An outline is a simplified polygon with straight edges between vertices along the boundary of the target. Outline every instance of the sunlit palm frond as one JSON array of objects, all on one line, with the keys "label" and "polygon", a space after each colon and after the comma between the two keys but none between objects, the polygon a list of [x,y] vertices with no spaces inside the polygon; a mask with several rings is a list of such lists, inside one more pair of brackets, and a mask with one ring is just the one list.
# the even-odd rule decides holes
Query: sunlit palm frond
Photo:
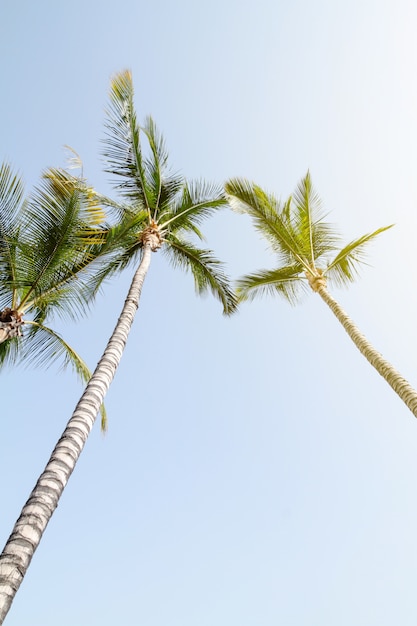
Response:
[{"label": "sunlit palm frond", "polygon": [[[77,353],[58,333],[47,327],[34,321],[25,321],[26,328],[23,337],[11,339],[0,345],[0,367],[7,364],[48,368],[60,362],[61,370],[70,366],[78,376],[83,384],[87,383],[91,376],[91,372],[84,361]],[[102,418],[102,429],[106,430],[107,420],[104,404],[100,410]]]},{"label": "sunlit palm frond", "polygon": [[307,268],[309,260],[306,256],[304,246],[298,239],[299,235],[293,227],[289,214],[289,203],[282,204],[272,195],[265,192],[258,186],[243,179],[232,179],[226,183],[225,188],[227,197],[232,208],[240,212],[246,213],[252,217],[255,229],[266,238],[272,249],[279,257],[282,263],[287,266],[291,266],[295,263],[300,263]]},{"label": "sunlit palm frond", "polygon": [[314,266],[316,261],[321,257],[336,249],[339,238],[332,225],[325,221],[325,216],[322,210],[322,203],[318,194],[315,190],[312,184],[310,173],[308,171],[306,175],[299,183],[294,193],[291,198],[290,217],[294,230],[297,234],[297,241],[304,257],[309,259],[311,265]]},{"label": "sunlit palm frond", "polygon": [[72,282],[77,272],[92,262],[95,252],[105,243],[106,227],[94,224],[97,214],[90,205],[90,201],[82,189],[74,185],[59,173],[44,177],[42,186],[36,190],[26,205],[21,218],[22,224],[19,246],[19,260],[15,286],[24,292],[22,304],[26,306],[37,297],[57,288],[67,281]]},{"label": "sunlit palm frond", "polygon": [[[385,227],[359,238],[343,248],[332,261],[327,260],[338,248],[340,238],[333,225],[327,221],[322,209],[320,198],[314,189],[309,171],[298,185],[293,195],[281,206],[274,198],[255,185],[236,178],[226,184],[226,192],[233,207],[241,212],[248,213],[253,219],[255,228],[264,235],[282,266],[277,270],[260,272],[243,277],[238,283],[239,299],[252,298],[258,294],[271,293],[276,290],[292,302],[296,299],[298,288],[294,278],[291,274],[292,268],[299,271],[300,285],[306,285],[305,277],[306,272],[312,276],[324,274],[328,279],[339,285],[344,285],[354,280],[358,270],[358,265],[363,262],[365,246],[378,235],[392,226]],[[274,275],[278,281],[274,286]],[[288,268],[291,272],[287,277]]]},{"label": "sunlit palm frond", "polygon": [[223,313],[228,316],[235,311],[237,307],[237,299],[223,270],[223,265],[219,260],[215,258],[210,250],[199,249],[189,242],[178,236],[170,234],[169,239],[164,246],[163,250],[174,267],[179,267],[187,271],[190,269],[194,277],[195,287],[198,294],[202,294],[209,291],[223,304]]},{"label": "sunlit palm frond", "polygon": [[92,187],[88,186],[87,182],[82,178],[73,176],[63,169],[59,168],[50,168],[43,173],[43,178],[48,181],[49,192],[55,195],[58,199],[63,199],[64,192],[67,197],[71,194],[80,193],[79,202],[80,202],[79,211],[79,217],[80,221],[84,226],[88,226],[92,229],[97,225],[102,224],[106,218],[106,214],[102,203],[100,202],[101,198]]},{"label": "sunlit palm frond", "polygon": [[255,273],[246,275],[240,278],[237,282],[237,293],[239,300],[253,300],[255,297],[278,294],[283,297],[293,305],[298,301],[302,291],[306,291],[306,282],[301,274],[303,268],[300,264],[271,270],[261,270]]},{"label": "sunlit palm frond", "polygon": [[344,286],[354,281],[359,272],[359,265],[364,262],[366,255],[366,247],[371,242],[380,234],[388,229],[392,228],[393,224],[388,226],[380,228],[373,232],[362,236],[346,245],[338,254],[333,261],[329,263],[325,269],[325,274],[328,279],[339,286]]}]

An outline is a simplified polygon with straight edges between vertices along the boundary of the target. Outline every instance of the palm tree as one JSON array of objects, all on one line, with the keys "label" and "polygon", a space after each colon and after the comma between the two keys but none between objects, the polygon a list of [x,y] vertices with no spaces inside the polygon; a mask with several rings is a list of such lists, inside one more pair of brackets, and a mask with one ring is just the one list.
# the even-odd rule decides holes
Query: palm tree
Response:
[{"label": "palm tree", "polygon": [[[192,272],[196,289],[199,294],[209,290],[222,302],[224,314],[228,315],[236,309],[237,301],[219,262],[210,251],[194,245],[189,239],[190,234],[202,238],[199,225],[205,218],[225,205],[226,201],[223,191],[200,182],[189,185],[182,176],[167,174],[167,154],[164,143],[150,117],[141,128],[138,124],[133,102],[133,88],[130,72],[123,72],[115,77],[111,84],[105,148],[107,171],[118,177],[122,202],[113,202],[96,194],[106,206],[114,211],[119,221],[109,229],[106,243],[100,250],[108,253],[108,260],[90,280],[82,295],[86,297],[94,296],[103,280],[132,262],[139,261],[119,319],[105,350],[65,430],[26,504],[0,557],[0,625],[7,613],[43,534],[82,450],[121,358],[138,305],[143,283],[149,267],[152,252],[160,249],[174,265]],[[142,137],[149,146],[146,154],[142,147]],[[79,182],[74,182],[75,187],[80,188]],[[71,183],[71,177],[67,176],[67,183]]]},{"label": "palm tree", "polygon": [[330,294],[327,288],[327,281],[340,285],[346,285],[354,281],[367,245],[391,225],[362,236],[340,249],[338,245],[339,239],[332,226],[324,220],[320,199],[312,186],[310,174],[308,172],[298,185],[293,195],[284,203],[280,203],[274,196],[263,191],[259,186],[242,179],[234,179],[226,183],[226,193],[233,208],[251,216],[255,227],[267,240],[272,250],[278,257],[278,268],[270,270],[263,270],[242,277],[238,282],[237,291],[241,301],[266,294],[279,294],[293,304],[297,302],[302,291],[310,288],[320,296],[337,318],[356,346],[369,362],[394,390],[417,418],[417,393],[403,377],[373,347]]},{"label": "palm tree", "polygon": [[97,260],[95,256],[105,240],[105,231],[97,224],[103,220],[103,212],[85,192],[81,194],[75,185],[70,186],[57,170],[50,169],[44,173],[42,186],[35,190],[29,199],[24,198],[24,189],[22,179],[12,171],[10,165],[3,163],[0,167],[0,367],[21,362],[26,365],[32,364],[49,366],[60,358],[63,366],[71,364],[83,381],[87,382],[91,374],[83,360],[63,338],[45,322],[54,314],[74,318],[85,312],[89,305],[79,288],[88,280]]}]

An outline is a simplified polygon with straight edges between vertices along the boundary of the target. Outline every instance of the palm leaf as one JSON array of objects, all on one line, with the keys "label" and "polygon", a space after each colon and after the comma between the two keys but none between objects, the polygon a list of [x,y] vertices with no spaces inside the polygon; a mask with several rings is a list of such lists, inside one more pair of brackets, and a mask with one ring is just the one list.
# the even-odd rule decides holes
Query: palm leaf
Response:
[{"label": "palm leaf", "polygon": [[391,228],[393,224],[390,225],[380,228],[373,232],[362,236],[346,245],[338,254],[333,261],[328,264],[325,270],[325,274],[329,280],[340,286],[344,286],[353,281],[358,274],[358,264],[363,263],[366,253],[366,246],[381,233]]},{"label": "palm leaf", "polygon": [[[25,324],[31,326],[29,332],[25,334],[24,338],[20,338],[21,346],[19,357],[25,367],[31,366],[48,368],[53,365],[58,361],[61,361],[60,369],[63,370],[70,366],[78,376],[82,383],[86,384],[91,377],[91,373],[88,367],[84,361],[72,347],[57,333],[50,328],[38,323],[34,321],[26,321]],[[104,404],[100,407],[102,431],[107,429],[107,419]]]},{"label": "palm leaf", "polygon": [[284,265],[289,266],[300,263],[306,270],[309,265],[309,259],[305,254],[304,246],[300,244],[299,238],[289,219],[290,201],[283,205],[272,195],[265,192],[258,186],[244,179],[232,179],[226,183],[225,188],[227,196],[232,208],[239,212],[248,214],[252,217],[255,229],[267,239],[273,251],[277,254]]},{"label": "palm leaf", "polygon": [[191,243],[186,241],[182,238],[171,233],[168,240],[163,248],[164,253],[166,254],[174,267],[179,267],[185,270],[191,270],[194,278],[195,287],[198,294],[202,294],[209,291],[223,304],[223,313],[228,316],[235,311],[237,307],[237,299],[234,293],[230,287],[229,282],[222,268],[222,263],[214,257],[211,251],[197,248]]},{"label": "palm leaf", "polygon": [[242,277],[237,281],[237,294],[240,300],[253,300],[255,297],[278,294],[294,305],[299,298],[301,290],[306,290],[306,284],[301,273],[303,269],[301,265],[295,265],[271,270],[261,270],[255,273],[249,274]]},{"label": "palm leaf", "polygon": [[19,230],[18,216],[24,203],[23,199],[24,189],[22,180],[13,172],[8,164],[4,163],[0,167],[0,295],[1,309],[8,305],[15,306],[15,291],[12,286],[16,279],[16,247]]},{"label": "palm leaf", "polygon": [[169,201],[170,195],[165,187],[163,195],[164,182],[163,177],[168,159],[168,154],[163,137],[159,133],[153,120],[151,117],[147,117],[143,127],[143,132],[147,138],[150,149],[151,156],[144,159],[148,191],[148,201],[153,210],[152,216],[155,221],[157,217],[156,212],[161,203]]},{"label": "palm leaf", "polygon": [[135,214],[127,212],[118,223],[108,228],[106,232],[105,242],[98,251],[94,251],[95,258],[86,278],[79,287],[80,293],[83,300],[92,301],[105,281],[115,274],[121,271],[135,261],[140,254],[142,249],[141,234],[148,225],[148,215],[147,211],[142,210]]},{"label": "palm leaf", "polygon": [[320,198],[312,184],[310,173],[308,171],[306,176],[300,181],[291,199],[291,221],[293,225],[293,229],[296,234],[299,247],[304,257],[309,259],[309,262],[313,268],[317,260],[321,257],[336,249],[336,245],[339,239],[332,225],[324,221],[325,217],[322,210],[322,203]]},{"label": "palm leaf", "polygon": [[131,202],[136,203],[150,210],[150,197],[153,193],[148,187],[145,165],[140,144],[140,128],[138,124],[133,101],[134,92],[131,74],[128,70],[116,75],[112,81],[110,89],[110,106],[107,112],[105,147],[104,154],[107,163],[105,171],[124,180],[116,184],[122,195]]},{"label": "palm leaf", "polygon": [[14,287],[21,291],[21,307],[25,309],[30,308],[34,302],[39,301],[52,294],[52,304],[61,289],[67,288],[67,295],[71,292],[77,302],[75,288],[80,276],[96,259],[105,243],[107,231],[106,226],[97,225],[98,216],[103,214],[102,207],[98,208],[85,189],[62,176],[60,171],[49,172],[45,176],[42,187],[36,190],[33,196],[27,204],[21,218],[22,226],[19,244],[19,262]]},{"label": "palm leaf", "polygon": [[182,186],[181,193],[177,195],[176,201],[166,210],[159,217],[159,224],[162,231],[168,229],[177,232],[182,230],[194,232],[200,239],[204,238],[198,227],[206,218],[210,216],[217,210],[227,206],[227,200],[222,190],[219,186],[210,184],[203,181],[188,182],[184,181]]}]

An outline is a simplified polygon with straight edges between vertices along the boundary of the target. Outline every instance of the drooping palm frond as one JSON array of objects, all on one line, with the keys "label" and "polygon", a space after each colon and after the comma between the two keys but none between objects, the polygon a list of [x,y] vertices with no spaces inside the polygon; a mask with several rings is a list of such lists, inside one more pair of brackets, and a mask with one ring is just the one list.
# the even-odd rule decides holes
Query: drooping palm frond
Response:
[{"label": "drooping palm frond", "polygon": [[[61,370],[71,367],[83,384],[87,383],[91,376],[89,368],[80,356],[60,335],[48,327],[31,320],[26,320],[23,336],[10,339],[0,344],[0,367],[7,366],[12,367],[18,365],[25,367],[35,366],[47,369],[58,363]],[[100,409],[102,420],[102,429],[106,430],[107,420],[104,404]]]},{"label": "drooping palm frond", "polygon": [[82,382],[86,383],[92,375],[84,361],[69,345],[59,334],[50,328],[33,320],[27,320],[25,323],[26,330],[24,338],[22,342],[22,351],[21,360],[26,366],[31,365],[47,368],[55,364],[59,361],[61,370],[71,366]]},{"label": "drooping palm frond", "polygon": [[239,300],[253,300],[255,297],[278,294],[286,299],[290,304],[294,305],[299,299],[301,292],[307,290],[307,285],[302,273],[303,269],[301,265],[295,265],[271,270],[261,270],[255,273],[246,275],[242,277],[238,280],[236,289]]},{"label": "drooping palm frond", "polygon": [[174,267],[179,267],[187,271],[190,270],[193,274],[196,291],[199,295],[209,291],[223,304],[223,313],[228,316],[235,311],[237,307],[237,299],[229,284],[227,277],[223,270],[223,265],[219,260],[215,258],[210,250],[199,249],[192,244],[181,237],[170,233],[168,245],[163,247],[163,251],[166,255]]},{"label": "drooping palm frond", "polygon": [[366,252],[366,248],[369,243],[381,233],[393,227],[393,224],[385,227],[382,227],[371,233],[365,235],[347,244],[327,266],[324,272],[327,278],[334,282],[337,286],[345,286],[349,283],[354,281],[359,272],[359,265],[364,263]]}]

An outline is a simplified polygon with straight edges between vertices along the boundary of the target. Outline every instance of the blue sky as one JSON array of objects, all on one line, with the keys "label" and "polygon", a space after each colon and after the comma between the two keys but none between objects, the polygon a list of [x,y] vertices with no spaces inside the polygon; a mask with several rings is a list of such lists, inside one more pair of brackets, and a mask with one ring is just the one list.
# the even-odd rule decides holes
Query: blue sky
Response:
[{"label": "blue sky", "polygon": [[[245,304],[233,319],[224,319],[217,301],[196,298],[191,277],[172,271],[161,254],[155,254],[123,361],[106,400],[110,429],[104,438],[96,425],[20,589],[6,622],[10,626],[83,626],[121,624],[128,626],[383,626],[416,624],[417,505],[415,501],[417,424],[408,410],[358,353],[323,303],[311,293],[297,309],[272,298]],[[132,69],[139,117],[152,114],[166,138],[174,168],[189,177],[221,182],[232,176],[247,176],[284,199],[307,171],[346,241],[386,224],[397,223],[369,250],[369,263],[356,285],[333,294],[375,346],[416,386],[415,321],[417,315],[415,247],[417,191],[416,5],[411,0],[293,1],[136,2],[23,2],[5,5],[0,26],[1,156],[21,172],[29,192],[45,167],[65,165],[65,143],[82,155],[86,177],[101,191],[112,193],[99,156],[110,76],[126,67]],[[1,371],[2,407],[0,425],[0,537],[4,542],[82,391],[71,372],[18,370]],[[205,225],[208,244],[226,263],[232,278],[275,262],[245,218],[226,211]],[[130,270],[106,286],[88,319],[72,325],[54,324],[93,368],[117,319],[132,275]]]}]

